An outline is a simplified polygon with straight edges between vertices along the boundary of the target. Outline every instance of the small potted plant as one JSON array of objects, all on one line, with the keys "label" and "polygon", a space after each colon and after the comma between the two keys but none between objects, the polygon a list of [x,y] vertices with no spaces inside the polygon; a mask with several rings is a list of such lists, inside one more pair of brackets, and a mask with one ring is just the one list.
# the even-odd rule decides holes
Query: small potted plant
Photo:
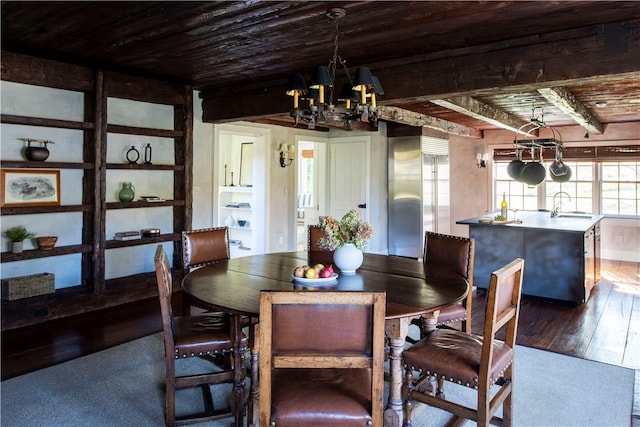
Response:
[{"label": "small potted plant", "polygon": [[23,240],[35,237],[35,233],[29,232],[24,225],[18,225],[8,229],[4,232],[5,236],[12,242],[11,253],[19,253],[23,252]]}]

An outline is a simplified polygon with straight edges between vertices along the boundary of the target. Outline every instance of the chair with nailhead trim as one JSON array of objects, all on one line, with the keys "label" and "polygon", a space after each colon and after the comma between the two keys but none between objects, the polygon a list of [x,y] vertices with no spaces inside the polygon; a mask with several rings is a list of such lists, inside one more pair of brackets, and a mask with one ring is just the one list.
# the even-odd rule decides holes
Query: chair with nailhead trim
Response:
[{"label": "chair with nailhead trim", "polygon": [[[208,228],[193,230],[185,230],[181,232],[182,250],[182,267],[185,274],[189,271],[200,267],[217,263],[230,259],[229,236],[229,231],[227,226]],[[193,312],[190,302],[187,298],[183,298],[183,314],[189,314]],[[209,313],[214,313],[224,321],[228,321],[228,314],[209,310]]]},{"label": "chair with nailhead trim", "polygon": [[437,321],[436,326],[448,325],[455,322],[462,322],[462,330],[471,333],[471,318],[473,277],[475,246],[475,239],[443,234],[426,231],[425,235],[423,259],[425,270],[442,269],[456,273],[464,277],[468,281],[470,288],[469,295],[460,303],[452,304],[440,310]]},{"label": "chair with nailhead trim", "polygon": [[183,269],[190,269],[207,265],[230,259],[229,238],[229,233],[227,226],[218,227],[194,230],[186,230],[181,233],[183,250],[182,253]]},{"label": "chair with nailhead trim", "polygon": [[[403,352],[403,362],[405,369],[404,392],[406,425],[411,427],[411,413],[414,400],[451,412],[456,416],[456,420],[469,419],[476,421],[478,426],[487,426],[491,423],[506,426],[512,426],[512,398],[515,343],[520,305],[524,260],[519,258],[492,273],[488,291],[483,335],[479,336],[451,329],[437,329],[414,345]],[[432,376],[466,386],[477,390],[477,405],[474,409],[445,399],[444,393],[432,395],[419,392],[419,385]],[[495,340],[496,333],[506,327],[505,341]],[[503,409],[503,419],[494,416],[496,411],[501,405]],[[500,387],[492,399],[490,394],[492,386]]]},{"label": "chair with nailhead trim", "polygon": [[[210,384],[233,383],[234,370],[218,368],[209,373],[176,376],[176,360],[194,357],[227,355],[232,353],[232,343],[229,324],[216,315],[208,313],[184,316],[173,316],[171,303],[172,289],[172,278],[170,264],[162,245],[158,245],[154,258],[159,297],[161,309],[165,350],[166,388],[165,409],[165,421],[167,426],[176,426],[225,418],[233,414],[230,407],[218,409],[214,408]],[[201,387],[204,401],[204,411],[201,413],[176,417],[175,404],[176,390]],[[244,336],[242,345],[245,349],[249,342]],[[242,372],[243,378],[247,372]]]}]

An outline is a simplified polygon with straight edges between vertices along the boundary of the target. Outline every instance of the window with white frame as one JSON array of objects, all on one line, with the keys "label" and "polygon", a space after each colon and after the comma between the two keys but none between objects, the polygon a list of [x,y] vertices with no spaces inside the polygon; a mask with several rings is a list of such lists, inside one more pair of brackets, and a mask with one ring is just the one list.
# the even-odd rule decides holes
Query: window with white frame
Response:
[{"label": "window with white frame", "polygon": [[636,216],[640,216],[640,162],[634,161],[625,161],[623,162],[610,162],[602,163],[601,168],[601,206],[600,213],[607,215]]},{"label": "window with white frame", "polygon": [[[498,209],[504,193],[506,195],[509,207],[516,210],[551,210],[555,207],[564,212],[581,212],[623,217],[640,217],[640,160],[640,146],[625,146],[621,147],[573,148],[573,152],[578,154],[576,159],[570,160],[565,157],[564,163],[571,167],[572,177],[568,182],[560,183],[547,178],[541,185],[532,186],[513,180],[507,173],[507,166],[511,160],[509,156],[494,153],[494,208]],[[544,162],[547,169],[551,162]],[[623,157],[634,157],[626,161]],[[502,151],[508,154],[507,149]]]},{"label": "window with white frame", "polygon": [[565,161],[564,163],[571,168],[572,174],[571,179],[567,182],[560,183],[548,178],[544,181],[544,187],[545,209],[551,210],[557,208],[562,212],[571,212],[592,213],[597,210],[593,203],[594,197],[594,163],[590,162],[577,162]]}]

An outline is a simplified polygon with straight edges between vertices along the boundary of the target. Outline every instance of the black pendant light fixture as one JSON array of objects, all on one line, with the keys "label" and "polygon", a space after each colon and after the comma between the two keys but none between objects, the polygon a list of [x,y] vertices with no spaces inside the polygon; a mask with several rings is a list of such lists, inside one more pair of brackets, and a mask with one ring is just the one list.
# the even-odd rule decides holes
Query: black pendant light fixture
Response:
[{"label": "black pendant light fixture", "polygon": [[[310,81],[306,85],[304,77],[300,74],[295,74],[289,78],[286,94],[293,97],[293,107],[290,115],[294,118],[296,126],[300,121],[306,122],[309,129],[314,129],[317,122],[323,122],[339,124],[350,130],[352,121],[361,121],[370,123],[377,127],[376,105],[377,101],[376,96],[384,94],[382,87],[377,77],[373,76],[369,67],[361,67],[357,69],[352,80],[345,60],[339,55],[339,30],[338,21],[346,15],[346,11],[341,8],[330,8],[325,15],[335,23],[335,31],[333,41],[333,55],[327,66],[318,66],[314,71]],[[337,101],[345,103],[337,107],[333,102],[334,90],[336,86],[336,71],[339,66],[343,69],[346,79],[337,97]],[[301,107],[301,100],[308,102],[307,107]]]}]

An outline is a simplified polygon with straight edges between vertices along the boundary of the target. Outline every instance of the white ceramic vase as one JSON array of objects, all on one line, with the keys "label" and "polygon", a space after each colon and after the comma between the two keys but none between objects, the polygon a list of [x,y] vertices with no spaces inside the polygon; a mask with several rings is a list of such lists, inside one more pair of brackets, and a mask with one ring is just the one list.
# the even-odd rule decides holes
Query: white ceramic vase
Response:
[{"label": "white ceramic vase", "polygon": [[357,269],[362,265],[363,259],[363,254],[361,250],[356,248],[354,244],[346,243],[334,251],[333,257],[335,265],[339,268],[342,274],[354,274]]}]

